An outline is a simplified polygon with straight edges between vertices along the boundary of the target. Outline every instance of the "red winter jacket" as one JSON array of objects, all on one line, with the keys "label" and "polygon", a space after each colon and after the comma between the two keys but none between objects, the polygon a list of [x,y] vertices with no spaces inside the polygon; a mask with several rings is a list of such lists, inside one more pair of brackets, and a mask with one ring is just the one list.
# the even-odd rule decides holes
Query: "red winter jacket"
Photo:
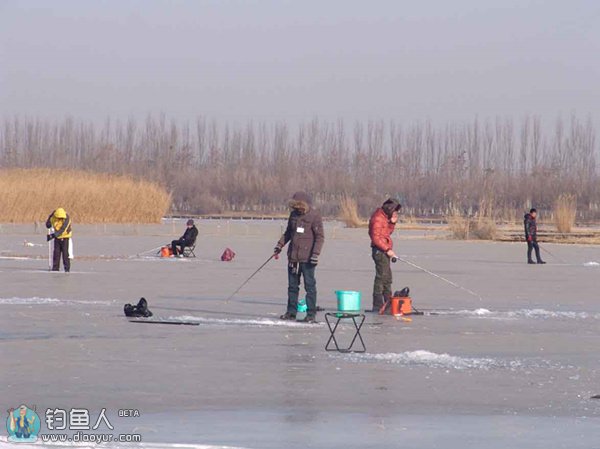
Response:
[{"label": "red winter jacket", "polygon": [[371,239],[371,246],[385,252],[393,249],[393,244],[391,236],[395,228],[395,224],[391,224],[388,217],[382,208],[378,208],[371,217],[369,223],[369,235]]}]

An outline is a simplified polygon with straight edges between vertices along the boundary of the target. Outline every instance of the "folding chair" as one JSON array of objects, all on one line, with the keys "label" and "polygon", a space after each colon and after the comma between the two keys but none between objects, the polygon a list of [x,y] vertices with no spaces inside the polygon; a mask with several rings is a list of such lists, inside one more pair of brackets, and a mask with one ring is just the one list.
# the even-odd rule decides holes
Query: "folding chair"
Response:
[{"label": "folding chair", "polygon": [[183,257],[190,258],[195,258],[196,256],[194,252],[195,246],[196,246],[195,243],[191,246],[185,246],[182,253]]}]

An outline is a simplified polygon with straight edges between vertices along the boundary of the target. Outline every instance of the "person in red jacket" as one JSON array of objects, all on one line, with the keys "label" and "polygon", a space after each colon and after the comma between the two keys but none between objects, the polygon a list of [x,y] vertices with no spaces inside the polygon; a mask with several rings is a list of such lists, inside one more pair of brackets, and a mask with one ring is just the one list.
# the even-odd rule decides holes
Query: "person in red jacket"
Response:
[{"label": "person in red jacket", "polygon": [[375,263],[376,272],[373,290],[373,307],[372,312],[377,313],[385,301],[390,299],[392,294],[392,275],[390,262],[396,255],[393,249],[393,243],[391,237],[399,217],[399,213],[401,206],[398,200],[391,198],[384,202],[382,206],[375,211],[372,215],[369,222],[369,234],[371,241],[372,257]]}]

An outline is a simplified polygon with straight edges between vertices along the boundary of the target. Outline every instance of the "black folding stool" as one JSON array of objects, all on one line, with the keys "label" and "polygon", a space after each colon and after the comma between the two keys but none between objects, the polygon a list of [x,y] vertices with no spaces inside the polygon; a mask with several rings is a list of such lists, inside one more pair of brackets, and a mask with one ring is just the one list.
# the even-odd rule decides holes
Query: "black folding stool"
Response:
[{"label": "black folding stool", "polygon": [[[344,353],[352,352],[361,353],[366,352],[366,347],[362,338],[360,331],[365,320],[365,315],[360,313],[338,312],[333,313],[326,313],[325,318],[330,332],[330,336],[325,346],[326,351],[336,351]],[[351,319],[354,325],[355,333],[350,344],[347,348],[340,348],[336,338],[335,333],[341,320],[344,319]],[[356,350],[351,350],[358,337],[362,346],[362,349]],[[330,348],[330,344],[332,341],[336,348]]]}]

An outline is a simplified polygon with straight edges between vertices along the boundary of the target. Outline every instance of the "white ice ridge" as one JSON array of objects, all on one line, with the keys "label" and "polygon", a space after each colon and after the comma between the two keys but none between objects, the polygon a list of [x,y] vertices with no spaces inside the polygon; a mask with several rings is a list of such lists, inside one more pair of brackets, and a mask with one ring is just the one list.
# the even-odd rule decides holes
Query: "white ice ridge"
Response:
[{"label": "white ice ridge", "polygon": [[90,305],[91,304],[98,304],[107,305],[111,304],[111,301],[79,300],[60,299],[54,298],[31,297],[27,298],[15,297],[9,298],[0,298],[0,305],[61,305],[84,304]]},{"label": "white ice ridge", "polygon": [[260,327],[313,327],[323,325],[323,323],[311,324],[294,321],[263,319],[238,319],[216,318],[210,318],[194,316],[173,316],[168,318],[168,320],[198,322],[206,324],[225,325],[255,326]]},{"label": "white ice ridge", "polygon": [[521,309],[505,311],[493,311],[483,308],[471,310],[455,310],[431,311],[437,315],[466,316],[470,317],[496,319],[515,319],[522,318],[545,319],[553,318],[566,319],[600,319],[600,314],[596,313],[565,311],[551,311],[543,309]]},{"label": "white ice ridge", "polygon": [[99,444],[95,443],[78,443],[74,442],[66,443],[58,443],[44,442],[43,446],[39,439],[36,443],[16,443],[8,442],[6,436],[0,436],[0,449],[39,449],[43,447],[60,448],[95,449],[101,448],[106,449],[245,449],[238,447],[215,445],[191,444],[163,443],[103,443]]},{"label": "white ice ridge", "polygon": [[583,264],[584,266],[589,267],[600,267],[600,263],[594,261],[590,261]]},{"label": "white ice ridge", "polygon": [[460,370],[487,370],[495,368],[516,369],[522,367],[522,362],[517,360],[508,360],[508,361],[491,358],[474,358],[455,356],[445,353],[439,354],[424,350],[418,350],[399,353],[377,353],[373,354],[365,353],[359,353],[346,354],[342,356],[346,360],[354,362],[360,362],[379,361],[406,366],[423,366],[433,368],[451,369]]}]

